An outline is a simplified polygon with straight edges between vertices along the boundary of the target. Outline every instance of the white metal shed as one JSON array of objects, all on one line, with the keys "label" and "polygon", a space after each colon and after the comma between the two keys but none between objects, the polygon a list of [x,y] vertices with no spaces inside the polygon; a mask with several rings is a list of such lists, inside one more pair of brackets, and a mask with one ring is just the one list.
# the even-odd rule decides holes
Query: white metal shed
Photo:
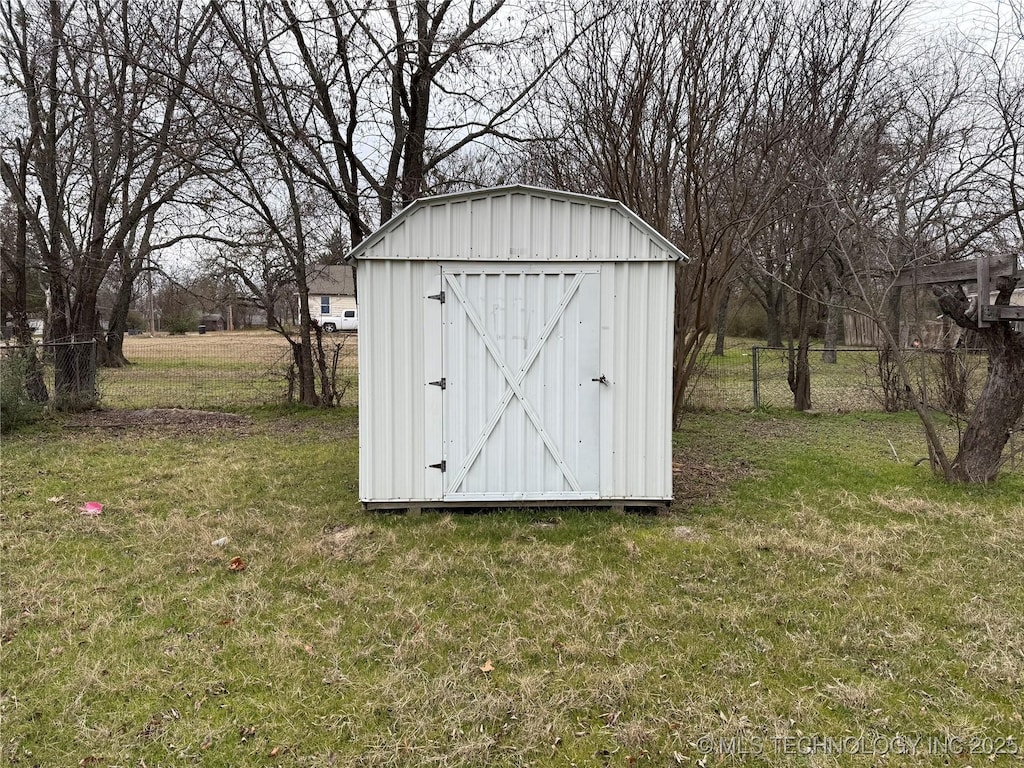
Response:
[{"label": "white metal shed", "polygon": [[507,186],[417,200],[348,254],[357,264],[359,312],[360,499],[369,507],[469,506],[558,503],[613,505],[663,504],[671,500],[671,381],[675,262],[688,258],[618,201],[531,187]]}]

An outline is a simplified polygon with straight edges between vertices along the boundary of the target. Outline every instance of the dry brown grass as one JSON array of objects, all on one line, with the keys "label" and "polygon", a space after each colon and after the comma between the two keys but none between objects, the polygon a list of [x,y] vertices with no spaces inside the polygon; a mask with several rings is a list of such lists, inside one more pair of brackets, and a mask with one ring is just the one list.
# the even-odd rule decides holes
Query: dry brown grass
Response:
[{"label": "dry brown grass", "polygon": [[[243,362],[252,359],[273,359],[289,352],[289,344],[280,334],[268,330],[213,331],[205,334],[192,333],[181,335],[159,333],[152,337],[147,335],[127,336],[124,341],[125,354],[130,359],[167,359],[192,356],[207,358],[218,358],[226,361]],[[355,358],[358,348],[358,334],[354,333],[323,334],[324,348],[338,344],[342,345],[346,357]]]},{"label": "dry brown grass", "polygon": [[[122,368],[101,370],[99,380],[101,402],[108,407],[126,408],[171,407],[202,409],[231,409],[284,402],[288,394],[292,354],[286,340],[278,334],[268,331],[240,331],[182,335],[134,336],[125,338],[125,353],[132,365]],[[338,355],[335,381],[342,404],[353,405],[357,398],[357,333],[335,333],[322,336],[329,369],[333,370],[335,350]]]}]

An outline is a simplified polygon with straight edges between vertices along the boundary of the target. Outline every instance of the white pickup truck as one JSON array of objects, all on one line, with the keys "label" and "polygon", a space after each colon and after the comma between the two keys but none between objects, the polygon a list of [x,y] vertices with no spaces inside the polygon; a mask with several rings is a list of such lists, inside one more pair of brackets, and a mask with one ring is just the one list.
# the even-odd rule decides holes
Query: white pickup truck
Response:
[{"label": "white pickup truck", "polygon": [[319,324],[324,331],[328,333],[332,333],[336,331],[358,331],[358,323],[357,310],[353,309],[343,310],[342,315],[323,315],[318,318]]}]

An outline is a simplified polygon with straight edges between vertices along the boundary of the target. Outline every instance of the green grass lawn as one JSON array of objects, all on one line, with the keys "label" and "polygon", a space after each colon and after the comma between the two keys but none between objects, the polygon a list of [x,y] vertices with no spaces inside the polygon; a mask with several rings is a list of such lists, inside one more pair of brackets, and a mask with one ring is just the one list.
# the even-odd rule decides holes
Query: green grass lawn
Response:
[{"label": "green grass lawn", "polygon": [[[688,417],[677,436],[677,503],[671,516],[624,516],[605,511],[554,510],[408,516],[366,513],[357,504],[356,412],[259,411],[242,421],[146,426],[52,421],[3,439],[0,742],[3,766],[299,765],[955,765],[1019,764],[1024,741],[1024,467],[986,488],[947,486],[914,462],[926,454],[918,423],[909,415],[712,414]],[[920,738],[914,754],[893,754],[897,737]],[[104,502],[103,515],[89,519],[76,511],[87,500]],[[874,744],[875,754],[852,754],[859,744]]]}]

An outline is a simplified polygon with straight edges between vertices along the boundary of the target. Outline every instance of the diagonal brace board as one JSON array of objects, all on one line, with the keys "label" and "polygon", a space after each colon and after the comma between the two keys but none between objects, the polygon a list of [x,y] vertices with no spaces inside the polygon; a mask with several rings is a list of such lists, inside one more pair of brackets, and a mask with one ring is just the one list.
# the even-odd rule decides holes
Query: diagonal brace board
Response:
[{"label": "diagonal brace board", "polygon": [[486,330],[480,317],[469,301],[460,283],[455,275],[445,273],[444,278],[507,382],[507,387],[495,410],[491,415],[462,465],[454,476],[449,487],[449,493],[459,488],[487,442],[514,396],[519,400],[525,412],[542,439],[548,451],[572,489],[578,493],[583,489],[571,469],[564,460],[558,447],[544,428],[536,411],[529,402],[522,387],[529,369],[540,353],[544,345],[579,289],[586,273],[581,272],[576,274],[552,315],[545,325],[538,339],[518,370],[513,372],[504,361],[503,356]]}]

